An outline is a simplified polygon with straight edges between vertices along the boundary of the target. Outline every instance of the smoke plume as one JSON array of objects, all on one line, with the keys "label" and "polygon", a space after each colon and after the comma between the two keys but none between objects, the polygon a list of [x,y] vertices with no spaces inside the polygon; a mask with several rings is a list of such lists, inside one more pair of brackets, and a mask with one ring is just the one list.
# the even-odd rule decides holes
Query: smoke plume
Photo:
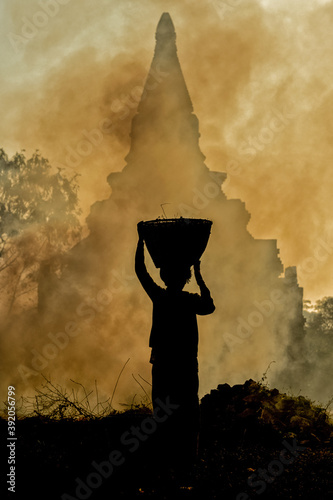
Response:
[{"label": "smoke plume", "polygon": [[[332,79],[331,59],[333,2],[274,3],[255,0],[190,2],[186,0],[169,2],[145,0],[133,2],[100,1],[95,5],[88,1],[27,2],[16,0],[3,2],[1,9],[3,67],[1,136],[7,152],[40,150],[51,164],[80,175],[80,200],[83,211],[82,224],[88,216],[85,234],[94,236],[79,249],[74,249],[64,264],[58,285],[67,307],[62,311],[57,298],[53,297],[54,311],[48,306],[47,323],[37,319],[33,312],[7,321],[3,338],[4,381],[20,387],[23,392],[40,383],[42,372],[63,385],[71,378],[89,386],[96,378],[104,395],[110,394],[120,371],[127,359],[131,358],[117,388],[117,401],[130,402],[136,392],[143,392],[130,376],[132,372],[150,380],[148,341],[152,307],[135,280],[133,263],[139,207],[130,200],[112,200],[108,176],[123,169],[129,149],[131,124],[139,104],[154,50],[156,24],[165,9],[170,12],[176,28],[178,54],[195,113],[199,120],[200,148],[206,157],[205,163],[213,171],[226,172],[228,176],[222,188],[228,199],[242,199],[251,218],[247,228],[254,238],[277,239],[283,266],[297,266],[305,297],[312,300],[331,294],[333,241],[331,217],[332,209],[332,179],[329,168],[332,151],[331,137]],[[231,318],[240,317],[246,321],[252,310],[235,310],[241,296],[224,311],[225,297],[237,291],[246,298],[248,287],[241,269],[232,277],[228,271],[228,260],[221,261],[221,270],[214,269],[212,263],[217,261],[221,242],[213,227],[212,235],[202,262],[203,274],[221,313],[200,320],[201,395],[220,382],[238,383],[247,378],[260,378],[272,359],[281,371],[286,364],[285,349],[290,340],[288,330],[280,331],[278,338],[269,316],[264,316],[264,323],[247,338],[227,348],[223,333],[233,334],[238,324]],[[178,194],[168,199],[175,186],[161,185],[162,174],[156,169],[154,176],[147,176],[143,188],[147,201],[159,189],[155,211],[149,213],[143,204],[140,209],[147,219],[161,215],[160,203],[172,203],[163,207],[169,217],[179,215],[180,202],[193,207],[193,195],[185,194],[181,180]],[[215,217],[218,209],[213,198],[205,209],[199,209],[199,216]],[[301,389],[315,398],[325,400],[328,392],[313,393],[310,385]],[[219,314],[230,320],[230,328],[220,332]],[[273,300],[262,293],[259,277],[256,301]],[[94,264],[86,277],[82,256]],[[108,255],[103,251],[109,245],[123,249]],[[150,273],[158,280],[158,273],[148,261]],[[34,372],[22,374],[21,364]],[[225,289],[224,283],[234,283],[234,289]],[[182,160],[171,155],[174,166]],[[111,211],[113,223],[108,226]],[[152,144],[144,145],[150,152]]]}]

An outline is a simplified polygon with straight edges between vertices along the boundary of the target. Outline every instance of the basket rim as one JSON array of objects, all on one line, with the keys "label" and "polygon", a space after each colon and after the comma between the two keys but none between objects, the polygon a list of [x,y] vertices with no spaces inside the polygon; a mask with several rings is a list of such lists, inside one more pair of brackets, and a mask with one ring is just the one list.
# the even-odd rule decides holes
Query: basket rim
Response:
[{"label": "basket rim", "polygon": [[208,219],[198,218],[185,218],[182,217],[178,218],[164,218],[145,221],[141,221],[137,224],[147,225],[160,224],[179,222],[180,222],[188,224],[189,223],[200,223],[212,225],[213,223],[212,221]]}]

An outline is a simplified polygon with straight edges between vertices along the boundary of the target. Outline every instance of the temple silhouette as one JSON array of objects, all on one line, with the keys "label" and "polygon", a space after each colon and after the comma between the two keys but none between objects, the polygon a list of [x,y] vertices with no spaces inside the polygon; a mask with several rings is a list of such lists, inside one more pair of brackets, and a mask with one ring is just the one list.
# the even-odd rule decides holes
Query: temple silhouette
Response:
[{"label": "temple silhouette", "polygon": [[[255,239],[246,228],[251,217],[242,200],[227,198],[223,191],[223,183],[227,176],[221,164],[221,172],[211,171],[205,164],[205,157],[199,146],[199,126],[181,68],[177,53],[175,28],[169,14],[164,12],[157,26],[155,51],[140,103],[132,122],[130,149],[125,159],[126,164],[119,172],[110,174],[108,179],[111,189],[110,198],[93,204],[88,220],[89,235],[68,253],[55,288],[50,267],[46,265],[40,279],[40,312],[46,321],[52,317],[55,303],[58,311],[57,322],[61,322],[72,311],[84,301],[91,304],[102,290],[110,291],[110,301],[97,317],[93,342],[100,338],[98,357],[107,356],[106,367],[119,360],[118,346],[125,340],[130,355],[140,366],[149,362],[148,342],[150,315],[149,304],[134,276],[133,262],[136,245],[136,225],[139,220],[148,220],[163,215],[162,208],[172,217],[208,218],[214,222],[208,250],[202,261],[205,276],[210,285],[217,310],[201,328],[200,361],[200,375],[211,387],[222,381],[226,369],[230,371],[235,355],[243,361],[233,368],[242,380],[256,375],[249,372],[255,359],[259,371],[265,368],[270,361],[279,359],[296,365],[301,363],[304,319],[302,313],[303,290],[298,285],[296,267],[284,268],[279,256],[276,239]],[[47,285],[52,282],[52,289]]]}]

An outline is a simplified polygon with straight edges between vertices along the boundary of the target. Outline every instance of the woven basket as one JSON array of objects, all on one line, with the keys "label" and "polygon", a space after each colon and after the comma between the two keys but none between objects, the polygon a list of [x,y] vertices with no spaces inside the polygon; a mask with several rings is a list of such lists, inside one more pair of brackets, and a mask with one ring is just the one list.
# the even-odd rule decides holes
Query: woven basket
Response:
[{"label": "woven basket", "polygon": [[181,217],[172,219],[158,219],[150,221],[142,221],[138,223],[140,233],[145,241],[148,250],[154,263],[157,268],[174,266],[181,267],[185,266],[190,267],[201,257],[207,245],[211,231],[212,221],[205,219],[190,219]]}]

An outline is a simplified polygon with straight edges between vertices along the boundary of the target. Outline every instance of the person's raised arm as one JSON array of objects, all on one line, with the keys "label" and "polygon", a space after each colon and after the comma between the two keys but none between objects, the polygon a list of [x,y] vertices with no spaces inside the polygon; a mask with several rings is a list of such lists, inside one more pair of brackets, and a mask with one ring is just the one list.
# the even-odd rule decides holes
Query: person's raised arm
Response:
[{"label": "person's raised arm", "polygon": [[156,292],[160,287],[156,284],[149,274],[146,268],[144,257],[144,240],[140,228],[140,224],[138,224],[138,228],[139,238],[135,258],[135,271],[139,280],[140,280],[141,284],[148,295],[152,299]]},{"label": "person's raised arm", "polygon": [[203,315],[210,314],[215,311],[215,306],[209,290],[204,281],[201,274],[200,265],[200,261],[197,261],[194,265],[194,272],[197,283],[200,289],[200,299],[197,305],[197,314]]}]

